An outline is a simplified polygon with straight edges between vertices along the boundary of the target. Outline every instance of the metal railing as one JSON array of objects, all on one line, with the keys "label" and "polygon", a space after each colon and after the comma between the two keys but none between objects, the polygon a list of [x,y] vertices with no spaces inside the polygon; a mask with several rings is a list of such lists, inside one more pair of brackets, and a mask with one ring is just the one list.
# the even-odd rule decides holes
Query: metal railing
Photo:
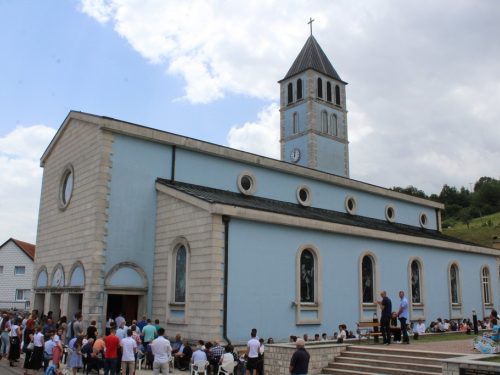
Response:
[{"label": "metal railing", "polygon": [[0,301],[0,310],[26,310],[30,308],[30,301]]}]

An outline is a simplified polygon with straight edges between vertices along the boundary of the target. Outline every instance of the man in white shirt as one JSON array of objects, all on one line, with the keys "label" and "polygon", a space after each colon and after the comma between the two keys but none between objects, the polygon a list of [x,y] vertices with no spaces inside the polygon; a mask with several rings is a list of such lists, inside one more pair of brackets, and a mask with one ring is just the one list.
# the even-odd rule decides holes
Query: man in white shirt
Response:
[{"label": "man in white shirt", "polygon": [[252,370],[253,375],[257,375],[257,371],[259,356],[260,342],[256,338],[256,332],[252,331],[251,336],[251,340],[248,341],[247,346],[247,351],[246,355],[247,359],[247,368],[246,375],[249,375]]},{"label": "man in white shirt", "polygon": [[120,325],[116,332],[116,336],[120,339],[120,342],[127,337],[127,332],[125,329],[125,322],[122,322],[121,327]]},{"label": "man in white shirt", "polygon": [[163,375],[168,374],[169,369],[168,362],[169,358],[171,354],[171,348],[170,341],[164,338],[165,331],[164,327],[158,330],[158,337],[153,341],[152,345],[152,353],[154,357],[153,368],[153,375],[159,375],[160,371]]},{"label": "man in white shirt", "polygon": [[415,326],[414,331],[414,332],[419,334],[424,334],[426,330],[426,326],[425,325],[422,321],[422,319],[418,319],[418,324]]},{"label": "man in white shirt", "polygon": [[116,328],[121,327],[121,324],[125,322],[125,318],[122,316],[122,312],[120,312],[118,316],[115,318]]},{"label": "man in white shirt", "polygon": [[[130,328],[127,332],[127,337],[121,340],[120,346],[122,347],[122,372],[125,366],[125,375],[129,375],[129,368],[134,369],[135,357],[136,352],[137,354],[137,345],[136,341],[132,337],[132,331]],[[130,372],[134,372],[133,370]]]}]

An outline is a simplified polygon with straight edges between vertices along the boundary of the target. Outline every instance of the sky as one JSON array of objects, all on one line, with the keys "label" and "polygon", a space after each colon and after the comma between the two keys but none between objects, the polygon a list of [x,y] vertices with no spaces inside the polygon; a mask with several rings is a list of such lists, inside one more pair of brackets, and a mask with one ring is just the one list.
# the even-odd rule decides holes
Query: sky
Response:
[{"label": "sky", "polygon": [[466,188],[483,176],[500,178],[500,0],[425,0],[412,2],[392,0],[239,1],[161,0],[0,0],[0,244],[11,237],[35,243],[42,176],[40,157],[70,110],[106,116],[279,159],[279,80],[283,78],[309,36],[309,18],[313,18],[313,34],[342,79],[347,82],[347,99],[351,178],[387,188],[412,185],[430,194],[439,193],[444,184]]}]

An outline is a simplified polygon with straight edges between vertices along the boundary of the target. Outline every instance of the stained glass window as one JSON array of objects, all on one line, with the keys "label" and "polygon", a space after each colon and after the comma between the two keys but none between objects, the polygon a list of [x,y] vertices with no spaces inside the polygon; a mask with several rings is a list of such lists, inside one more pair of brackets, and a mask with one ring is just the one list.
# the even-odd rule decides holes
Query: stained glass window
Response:
[{"label": "stained glass window", "polygon": [[420,277],[420,269],[419,265],[417,261],[412,261],[411,266],[411,280],[412,290],[411,288],[412,296],[412,302],[415,303],[421,303],[421,298]]},{"label": "stained glass window", "polygon": [[484,303],[487,304],[491,303],[490,301],[490,297],[489,278],[489,272],[487,268],[485,267],[482,272],[482,283],[483,289]]},{"label": "stained glass window", "polygon": [[300,291],[301,297],[301,302],[315,302],[315,274],[314,259],[313,255],[310,250],[304,250],[301,255],[300,261],[301,269],[301,287]]},{"label": "stained glass window", "polygon": [[175,281],[175,302],[186,302],[186,250],[184,246],[180,246],[176,253]]},{"label": "stained glass window", "polygon": [[451,266],[450,271],[451,296],[452,302],[452,303],[457,304],[459,303],[458,288],[458,276],[459,278],[458,270],[457,266],[455,264]]},{"label": "stained glass window", "polygon": [[365,256],[362,261],[362,274],[363,296],[363,303],[374,303],[373,282],[374,278],[373,267],[373,261],[369,256]]}]

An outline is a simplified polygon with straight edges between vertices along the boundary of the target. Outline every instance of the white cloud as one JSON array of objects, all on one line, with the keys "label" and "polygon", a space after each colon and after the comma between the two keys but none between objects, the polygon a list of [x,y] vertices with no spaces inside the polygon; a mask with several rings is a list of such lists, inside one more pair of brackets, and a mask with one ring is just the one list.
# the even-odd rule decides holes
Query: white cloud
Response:
[{"label": "white cloud", "polygon": [[[419,2],[369,1],[261,1],[234,2],[221,0],[166,1],[160,0],[81,0],[81,10],[101,23],[108,23],[139,53],[152,64],[165,64],[167,73],[180,77],[185,82],[183,99],[193,103],[208,103],[230,94],[261,98],[270,102],[278,98],[276,81],[284,77],[309,35],[307,22],[310,15],[314,18],[314,35],[342,78],[350,83],[347,89],[349,114],[351,177],[386,187],[414,185],[430,193],[438,192],[444,183],[460,186],[476,180],[483,175],[496,176],[500,159],[496,140],[500,139],[500,111],[497,104],[500,100],[500,51],[497,47],[500,36],[500,2],[467,2],[423,0]],[[269,139],[260,118],[255,125],[246,124],[241,128],[233,127],[227,139],[233,147],[274,155],[279,151],[279,144],[259,148],[258,137]]]},{"label": "white cloud", "polygon": [[11,237],[30,242],[35,244],[40,194],[40,189],[42,177],[42,169],[39,165],[39,159],[55,133],[55,129],[50,128],[43,125],[36,125],[27,127],[19,126],[4,137],[0,138],[0,180],[0,243]]},{"label": "white cloud", "polygon": [[277,159],[280,159],[279,138],[280,138],[279,129],[279,108],[277,103],[273,103],[258,113],[258,121],[253,123],[246,123],[241,127],[234,126],[230,129],[227,140],[230,147],[242,150]]}]

